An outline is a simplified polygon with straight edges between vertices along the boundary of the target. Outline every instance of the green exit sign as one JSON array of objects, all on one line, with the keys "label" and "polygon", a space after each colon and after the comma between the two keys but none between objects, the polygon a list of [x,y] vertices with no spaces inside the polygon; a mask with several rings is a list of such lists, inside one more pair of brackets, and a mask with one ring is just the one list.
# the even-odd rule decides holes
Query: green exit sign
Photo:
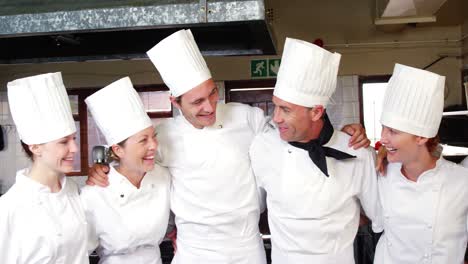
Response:
[{"label": "green exit sign", "polygon": [[250,61],[250,69],[251,77],[254,78],[259,78],[276,77],[280,66],[281,60],[282,59],[255,59]]},{"label": "green exit sign", "polygon": [[272,76],[276,77],[278,73],[280,65],[281,60],[279,59],[270,59],[268,60],[269,76],[274,77]]}]

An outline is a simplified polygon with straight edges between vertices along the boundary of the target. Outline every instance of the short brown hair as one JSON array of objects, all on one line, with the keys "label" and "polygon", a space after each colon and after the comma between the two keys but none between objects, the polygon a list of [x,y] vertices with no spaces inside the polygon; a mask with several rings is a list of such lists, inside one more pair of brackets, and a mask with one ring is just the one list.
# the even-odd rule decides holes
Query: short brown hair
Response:
[{"label": "short brown hair", "polygon": [[32,161],[34,161],[33,156],[33,154],[29,148],[29,145],[26,144],[22,141],[20,141],[22,147],[28,158]]},{"label": "short brown hair", "polygon": [[430,153],[432,153],[436,151],[438,146],[440,142],[440,138],[437,134],[435,137],[431,138],[429,138],[425,145]]}]

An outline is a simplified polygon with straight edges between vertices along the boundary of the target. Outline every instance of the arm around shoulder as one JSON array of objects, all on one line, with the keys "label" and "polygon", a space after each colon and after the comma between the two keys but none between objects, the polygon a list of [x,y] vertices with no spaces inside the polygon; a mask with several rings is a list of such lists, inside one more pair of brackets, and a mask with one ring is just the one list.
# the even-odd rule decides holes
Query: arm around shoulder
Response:
[{"label": "arm around shoulder", "polygon": [[12,228],[13,228],[11,219],[11,208],[10,204],[6,200],[4,195],[0,200],[0,244],[0,263],[17,263],[18,260],[17,251],[14,246],[18,247],[19,245],[12,233]]},{"label": "arm around shoulder", "polygon": [[363,155],[363,163],[361,164],[362,168],[361,187],[359,194],[359,198],[366,215],[372,222],[372,229],[376,232],[382,232],[383,230],[381,220],[382,222],[382,211],[379,194],[378,187],[377,173],[375,169],[375,153],[370,149],[362,149],[361,151]]}]

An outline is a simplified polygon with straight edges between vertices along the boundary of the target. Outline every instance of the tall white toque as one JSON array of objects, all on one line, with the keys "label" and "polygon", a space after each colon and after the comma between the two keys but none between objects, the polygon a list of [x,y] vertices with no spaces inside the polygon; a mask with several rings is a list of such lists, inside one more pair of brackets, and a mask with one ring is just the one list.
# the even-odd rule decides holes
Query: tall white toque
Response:
[{"label": "tall white toque", "polygon": [[95,122],[105,137],[108,145],[113,145],[121,142],[142,130],[152,126],[152,122],[146,112],[140,97],[134,88],[129,77],[125,77],[114,82],[91,95],[85,99],[88,108]]},{"label": "tall white toque", "polygon": [[56,73],[49,73],[18,79],[8,83],[8,99],[12,116],[20,138],[26,144],[40,144],[50,142],[72,134],[77,131],[72,114],[69,99],[63,82],[61,72]]},{"label": "tall white toque", "polygon": [[280,68],[278,73],[277,80],[274,91],[275,96],[285,101],[298,105],[309,107],[320,105],[326,107],[330,99],[336,88],[337,76],[341,55],[337,53],[332,53],[316,45],[297,39],[287,38],[285,44]]},{"label": "tall white toque", "polygon": [[444,91],[445,77],[431,72],[399,64],[396,63],[393,74],[388,84],[384,99],[380,122],[385,126],[422,137],[431,138],[436,136],[441,122],[444,103]]},{"label": "tall white toque", "polygon": [[159,72],[164,82],[169,88],[173,96],[177,97],[187,92],[212,77],[205,61],[198,47],[190,30],[180,30],[162,40],[146,53]]}]

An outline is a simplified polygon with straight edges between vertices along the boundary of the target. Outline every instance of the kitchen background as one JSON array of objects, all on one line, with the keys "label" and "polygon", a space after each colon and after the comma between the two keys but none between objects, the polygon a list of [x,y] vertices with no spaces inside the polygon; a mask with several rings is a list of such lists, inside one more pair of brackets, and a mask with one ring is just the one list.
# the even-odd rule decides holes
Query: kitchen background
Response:
[{"label": "kitchen background", "polygon": [[[321,1],[299,0],[233,1],[88,1],[81,3],[63,1],[46,1],[49,5],[39,6],[30,5],[33,1],[0,1],[0,21],[8,22],[12,15],[31,14],[39,12],[85,10],[96,8],[130,8],[161,7],[168,12],[160,24],[177,17],[170,12],[178,3],[182,13],[190,8],[183,9],[185,5],[196,5],[206,2],[207,6],[246,6],[236,11],[225,9],[209,9],[199,24],[192,25],[196,39],[200,42],[213,76],[222,92],[222,100],[244,102],[259,106],[268,112],[271,111],[270,96],[275,80],[275,72],[256,75],[252,66],[257,61],[269,62],[280,58],[285,38],[291,37],[321,44],[328,49],[342,54],[337,90],[328,111],[336,128],[353,121],[365,124],[371,139],[378,140],[378,122],[380,95],[385,86],[396,62],[428,70],[446,76],[445,107],[447,112],[467,110],[467,92],[463,85],[468,82],[468,0],[427,0],[423,1],[373,0],[333,0]],[[0,194],[6,192],[14,182],[15,171],[26,166],[29,162],[22,150],[10,115],[6,93],[6,83],[15,79],[40,73],[61,71],[65,84],[69,91],[77,125],[80,129],[80,147],[74,179],[83,185],[90,161],[89,152],[93,145],[101,143],[99,134],[89,117],[83,101],[87,95],[121,77],[129,76],[139,91],[154,122],[177,114],[167,101],[167,90],[155,68],[145,56],[144,39],[130,37],[135,28],[121,28],[111,41],[105,43],[108,49],[117,51],[111,56],[101,47],[98,41],[87,43],[92,37],[72,31],[65,34],[26,34],[20,32],[21,28],[0,23],[0,124],[3,134],[4,147],[0,152]],[[441,127],[442,141],[453,146],[445,148],[450,159],[458,161],[468,153],[464,147],[468,147],[468,114],[445,117]],[[178,28],[190,27],[177,20],[175,25],[156,26],[146,35],[147,40],[153,35],[167,35]],[[249,21],[235,25],[219,23],[219,19],[230,16],[243,18],[251,15],[259,9],[260,19],[253,23]],[[230,36],[209,34],[223,31],[223,24],[225,29],[237,33]],[[76,56],[66,53],[68,46],[72,52],[81,47],[85,52]],[[234,44],[229,48],[218,47],[225,44],[221,40],[225,37]],[[47,54],[63,54],[53,59],[36,59]],[[21,60],[15,60],[11,54],[25,57]],[[131,53],[140,47],[138,55]],[[157,41],[149,42],[145,45],[154,45]],[[218,23],[209,24],[211,18]],[[364,256],[359,263],[366,263]],[[97,51],[104,53],[91,56]],[[96,36],[105,32],[97,31]]]}]

